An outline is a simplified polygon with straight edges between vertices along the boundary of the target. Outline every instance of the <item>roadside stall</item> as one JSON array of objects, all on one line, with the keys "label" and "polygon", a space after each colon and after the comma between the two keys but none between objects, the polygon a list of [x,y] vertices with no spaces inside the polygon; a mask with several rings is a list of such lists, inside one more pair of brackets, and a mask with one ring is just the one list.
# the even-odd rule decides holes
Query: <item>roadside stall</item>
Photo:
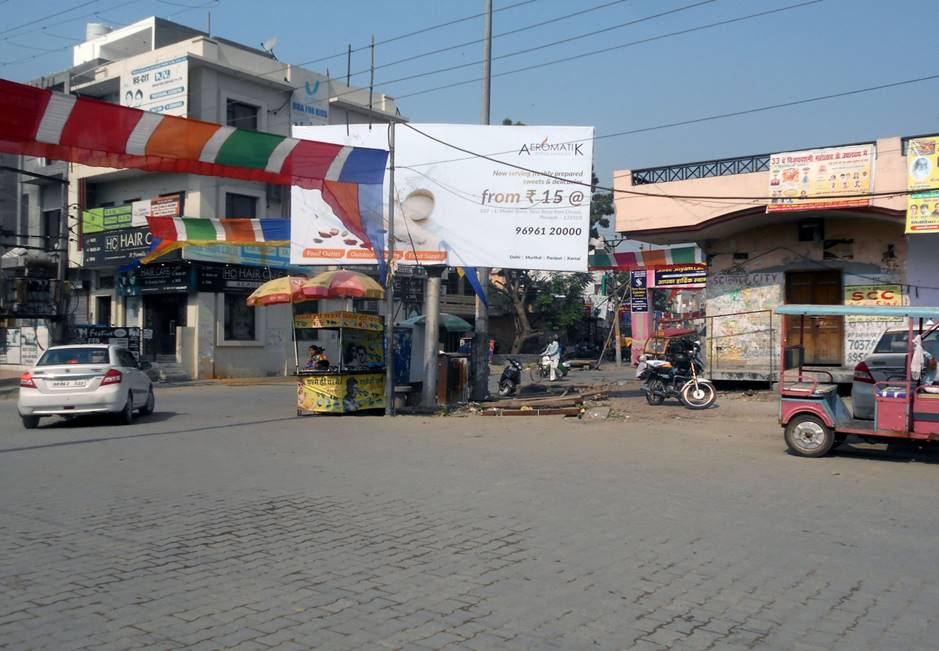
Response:
[{"label": "roadside stall", "polygon": [[335,334],[325,346],[315,342],[308,347],[307,356],[298,369],[298,415],[313,413],[348,413],[363,410],[384,408],[385,369],[382,320],[378,315],[337,311],[324,313],[298,314],[294,316],[294,330],[312,330],[318,333],[326,331]]},{"label": "roadside stall", "polygon": [[376,281],[365,274],[344,270],[323,272],[312,278],[288,277],[272,280],[258,288],[246,301],[251,306],[289,303],[292,307],[292,339],[295,373],[298,378],[297,414],[324,413],[348,413],[363,410],[384,408],[385,364],[382,320],[377,314],[357,313],[347,309],[328,312],[297,313],[296,304],[325,299],[381,299],[385,293]]}]

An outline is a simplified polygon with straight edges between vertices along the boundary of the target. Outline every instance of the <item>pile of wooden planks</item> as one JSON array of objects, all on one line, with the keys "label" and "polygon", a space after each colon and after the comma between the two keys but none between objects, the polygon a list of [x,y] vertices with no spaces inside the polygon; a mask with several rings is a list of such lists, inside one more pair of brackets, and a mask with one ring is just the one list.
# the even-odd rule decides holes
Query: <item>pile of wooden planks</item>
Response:
[{"label": "pile of wooden planks", "polygon": [[598,400],[606,397],[607,387],[591,387],[585,391],[555,396],[543,396],[502,400],[493,407],[485,409],[481,414],[491,416],[543,416],[548,415],[579,416],[583,409],[584,400]]}]

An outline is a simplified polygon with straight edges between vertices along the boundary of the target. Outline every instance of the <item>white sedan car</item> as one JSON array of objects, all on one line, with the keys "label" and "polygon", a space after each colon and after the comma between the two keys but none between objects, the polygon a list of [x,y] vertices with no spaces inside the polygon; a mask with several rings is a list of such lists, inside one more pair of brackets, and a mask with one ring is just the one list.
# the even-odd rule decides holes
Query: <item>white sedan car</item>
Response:
[{"label": "white sedan car", "polygon": [[35,366],[21,375],[18,403],[18,410],[25,428],[32,429],[38,426],[40,417],[57,415],[64,416],[103,413],[116,414],[122,424],[129,424],[137,410],[143,415],[152,414],[155,404],[152,383],[144,370],[149,366],[149,362],[139,362],[129,350],[116,346],[100,344],[51,346],[41,357]]}]

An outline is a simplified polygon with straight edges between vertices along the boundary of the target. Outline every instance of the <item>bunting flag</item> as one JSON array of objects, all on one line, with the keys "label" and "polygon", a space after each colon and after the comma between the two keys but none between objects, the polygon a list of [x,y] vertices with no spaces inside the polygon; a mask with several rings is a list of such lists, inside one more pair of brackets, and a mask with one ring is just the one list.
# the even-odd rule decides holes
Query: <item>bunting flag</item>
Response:
[{"label": "bunting flag", "polygon": [[0,79],[0,152],[43,157],[94,166],[141,169],[154,172],[189,173],[317,189],[349,230],[372,245],[381,266],[385,263],[381,192],[388,151],[339,145],[246,130],[186,118],[152,113],[88,98],[78,97]]},{"label": "bunting flag", "polygon": [[456,269],[459,276],[464,278],[469,282],[480,301],[488,308],[488,302],[480,283],[477,272],[475,267],[457,267]]},{"label": "bunting flag", "polygon": [[703,263],[703,255],[699,247],[691,246],[689,247],[678,247],[669,249],[643,250],[635,252],[623,252],[613,253],[603,250],[598,250],[589,256],[588,269],[592,271],[609,270],[629,271],[660,268],[674,265]]},{"label": "bunting flag", "polygon": [[285,219],[216,219],[177,217],[151,217],[147,218],[153,241],[150,252],[139,261],[144,264],[148,263],[170,252],[186,246],[232,245],[243,246],[268,246],[273,247],[289,245],[290,221]]}]

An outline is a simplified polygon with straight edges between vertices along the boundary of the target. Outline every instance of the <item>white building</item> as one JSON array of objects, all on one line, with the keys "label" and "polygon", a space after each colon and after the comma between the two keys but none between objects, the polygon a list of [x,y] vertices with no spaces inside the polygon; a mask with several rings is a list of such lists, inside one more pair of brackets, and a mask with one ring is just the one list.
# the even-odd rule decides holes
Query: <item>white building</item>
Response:
[{"label": "white building", "polygon": [[[120,270],[149,244],[148,231],[132,213],[149,200],[151,212],[192,217],[289,218],[288,187],[205,176],[108,169],[28,159],[22,166],[46,174],[67,174],[69,181],[69,256],[73,289],[69,302],[72,322],[143,328],[142,355],[163,365],[165,372],[199,378],[283,374],[291,363],[289,311],[282,306],[254,310],[245,306],[246,293],[271,274],[285,273],[288,253],[228,247],[189,250],[161,264],[147,265],[129,273]],[[386,121],[397,112],[393,99],[381,94],[370,95],[367,89],[352,88],[318,73],[277,61],[271,54],[153,16],[117,30],[90,23],[87,41],[75,46],[72,69],[34,82],[38,85],[153,111],[288,136],[293,124],[338,124]],[[58,185],[33,182],[23,185],[31,223],[41,229],[62,209]]]}]

